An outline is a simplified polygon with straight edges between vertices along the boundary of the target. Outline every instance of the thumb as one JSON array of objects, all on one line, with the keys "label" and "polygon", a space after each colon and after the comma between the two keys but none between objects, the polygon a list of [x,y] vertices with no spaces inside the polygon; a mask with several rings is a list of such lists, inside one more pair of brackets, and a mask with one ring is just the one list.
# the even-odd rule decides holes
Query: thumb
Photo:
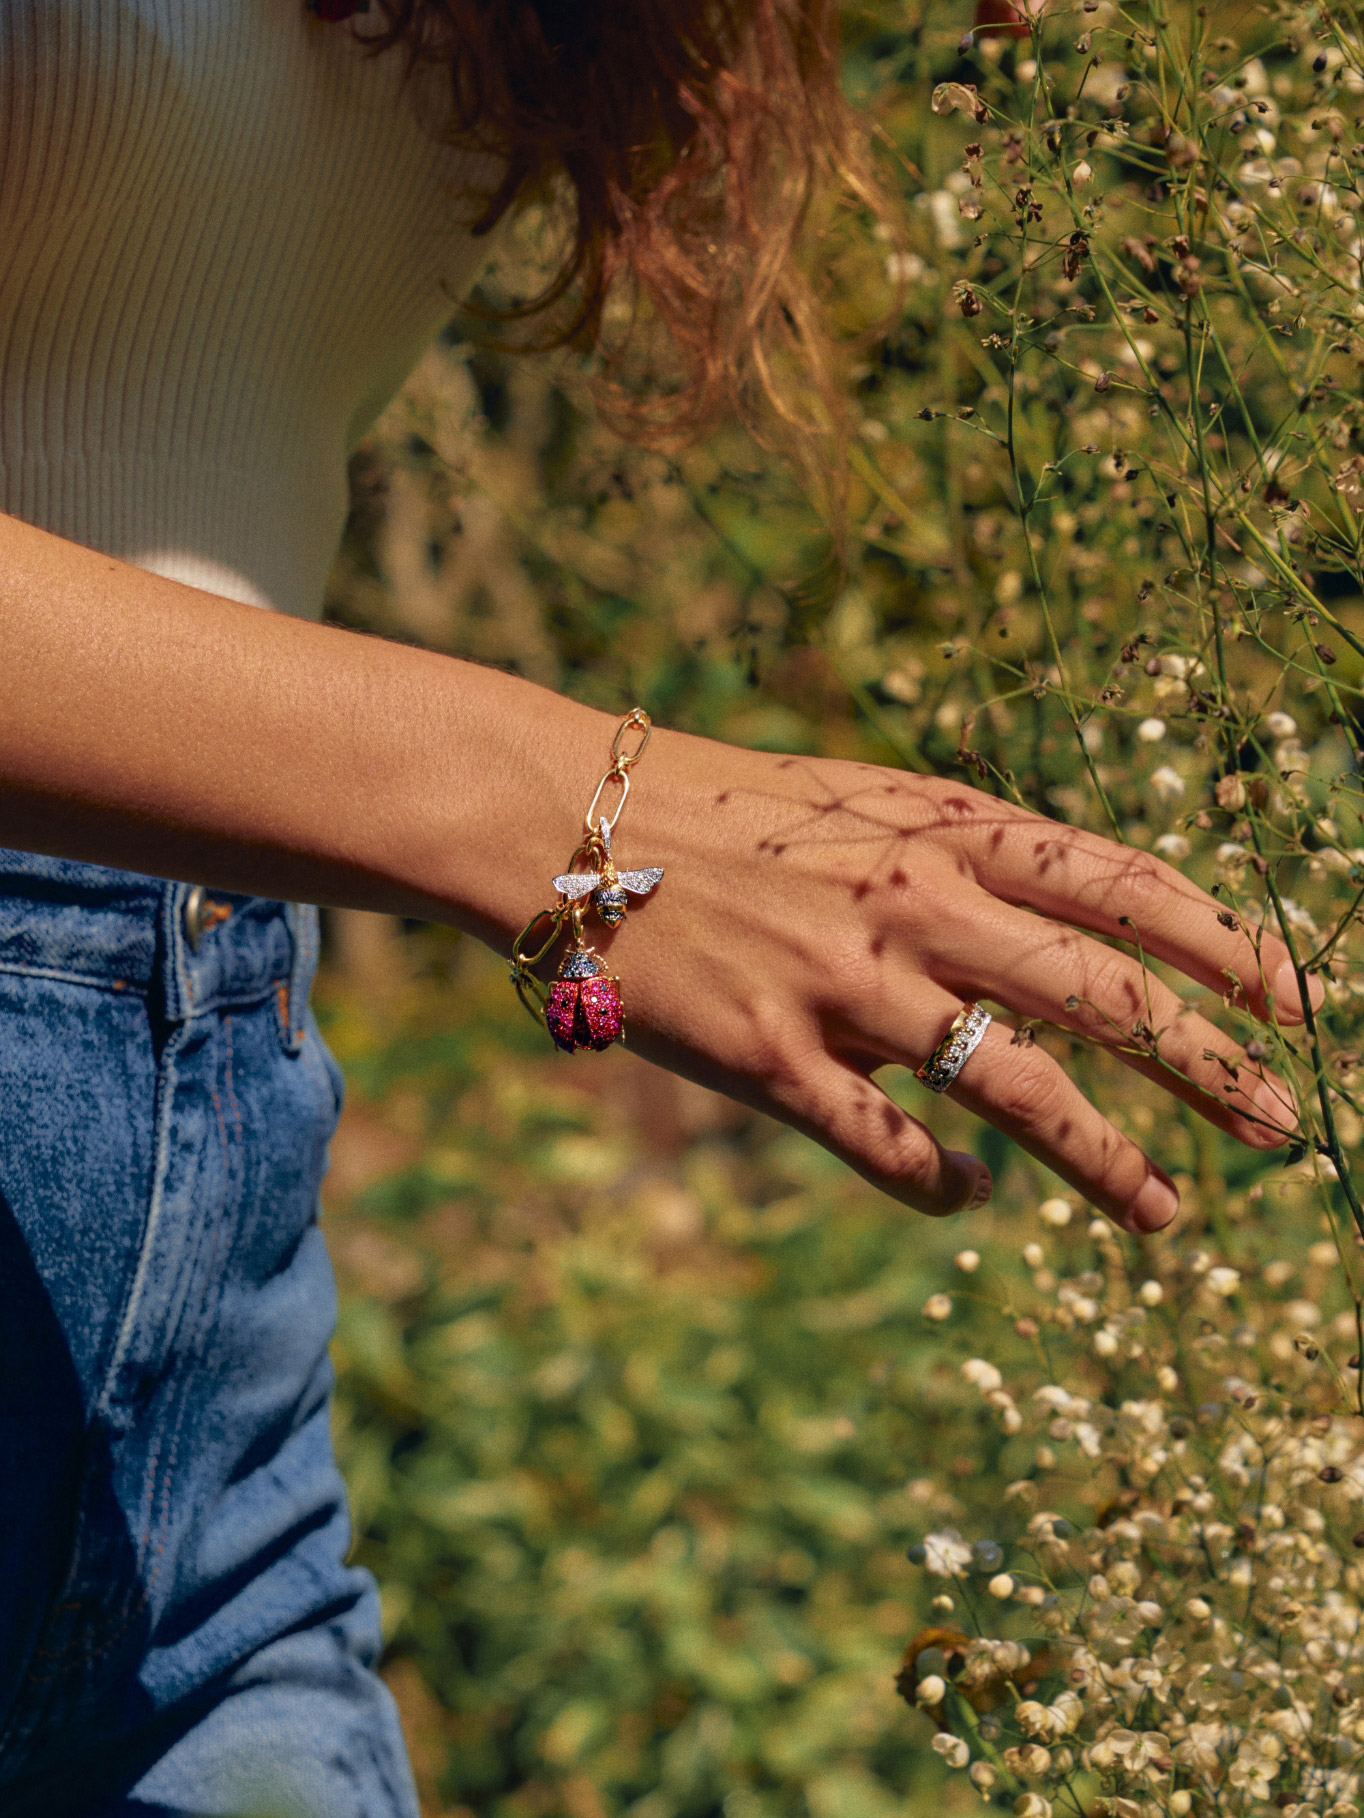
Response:
[{"label": "thumb", "polygon": [[993,1183],[988,1167],[969,1154],[944,1148],[925,1126],[907,1114],[871,1079],[851,1063],[825,1052],[808,1057],[797,1076],[773,1091],[776,1114],[824,1146],[878,1188],[922,1213],[938,1217],[981,1205],[989,1198]]}]

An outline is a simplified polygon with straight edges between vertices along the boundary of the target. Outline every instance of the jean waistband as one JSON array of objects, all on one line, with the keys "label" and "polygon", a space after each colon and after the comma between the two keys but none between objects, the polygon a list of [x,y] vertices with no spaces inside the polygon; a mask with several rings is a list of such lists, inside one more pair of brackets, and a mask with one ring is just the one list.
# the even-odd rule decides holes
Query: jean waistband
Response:
[{"label": "jean waistband", "polygon": [[157,996],[167,1018],[177,1022],[221,1007],[278,995],[290,1039],[301,1041],[304,1011],[318,953],[317,916],[314,908],[157,879],[135,873],[0,848],[0,971],[41,976]]}]

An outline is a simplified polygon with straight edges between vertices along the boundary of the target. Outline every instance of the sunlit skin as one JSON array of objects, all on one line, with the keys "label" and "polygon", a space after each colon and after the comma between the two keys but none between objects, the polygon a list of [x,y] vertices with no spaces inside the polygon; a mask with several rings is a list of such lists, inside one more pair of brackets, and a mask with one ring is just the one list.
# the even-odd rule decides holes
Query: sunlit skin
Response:
[{"label": "sunlit skin", "polygon": [[[1152,856],[1053,823],[958,783],[845,762],[758,754],[660,729],[636,773],[617,862],[665,866],[666,881],[598,945],[625,986],[629,1045],[651,1059],[795,1125],[907,1205],[938,1215],[984,1200],[989,1173],[897,1107],[871,1077],[886,1062],[918,1065],[944,1035],[964,999],[982,998],[1018,1019],[1044,1019],[1115,1047],[1127,1062],[1252,1148],[1282,1144],[1292,1127],[1288,1104],[1228,1036],[1100,934],[1172,965],[1218,1000],[1235,980],[1251,1013],[1301,1023],[1300,993],[1284,946],[1223,925],[1213,900]],[[579,838],[584,800],[603,768],[617,720],[505,675],[421,651],[269,614],[158,578],[13,520],[0,521],[0,843],[245,891],[447,921],[507,951]],[[951,1091],[1131,1231],[1160,1229],[1177,1211],[1169,1177],[1085,1097],[1041,1046],[1015,1041],[1002,1013]]]}]

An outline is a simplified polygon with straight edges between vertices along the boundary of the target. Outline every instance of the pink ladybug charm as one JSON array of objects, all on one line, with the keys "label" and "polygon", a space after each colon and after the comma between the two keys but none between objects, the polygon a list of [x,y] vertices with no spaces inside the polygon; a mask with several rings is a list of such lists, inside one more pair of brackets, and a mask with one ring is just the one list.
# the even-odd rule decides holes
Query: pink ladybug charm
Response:
[{"label": "pink ladybug charm", "polygon": [[570,1053],[581,1047],[601,1051],[623,1037],[624,1021],[619,981],[606,975],[602,963],[587,949],[576,948],[569,953],[549,991],[544,1017],[555,1046]]}]

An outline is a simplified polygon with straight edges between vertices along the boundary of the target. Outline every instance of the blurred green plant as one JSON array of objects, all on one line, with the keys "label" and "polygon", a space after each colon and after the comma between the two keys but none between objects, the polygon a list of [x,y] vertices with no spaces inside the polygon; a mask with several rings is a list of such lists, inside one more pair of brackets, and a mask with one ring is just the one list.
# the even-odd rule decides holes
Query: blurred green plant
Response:
[{"label": "blurred green plant", "polygon": [[[1350,1172],[1361,1129],[1361,672],[1364,667],[1360,129],[1364,72],[1357,14],[1308,0],[1249,6],[1084,1],[1033,15],[1026,35],[974,34],[948,6],[867,0],[848,8],[847,84],[872,114],[906,229],[831,215],[823,267],[858,417],[844,555],[780,469],[735,433],[675,460],[624,448],[592,420],[572,364],[508,358],[457,323],[356,458],[353,520],[332,591],[337,618],[507,666],[617,711],[642,701],[659,719],[741,743],[951,772],[1049,816],[1154,851],[1218,896],[1223,919],[1278,929],[1327,994],[1303,1030],[1256,1029],[1229,995],[1219,1013],[1289,1085],[1300,1131],[1277,1160],[1234,1149],[1134,1070],[1061,1030],[1032,1031],[1180,1181],[1185,1219],[1169,1250],[1176,1349],[1205,1334],[1197,1280],[1234,1268],[1246,1307],[1237,1381],[1287,1382],[1279,1302],[1318,1309],[1310,1417],[1343,1420],[1357,1397],[1359,1195]],[[576,1069],[543,1054],[490,970],[431,935],[416,940],[421,981],[371,1012],[341,983],[326,1007],[355,1095],[332,1189],[334,1238],[349,1289],[340,1340],[342,1436],[366,1558],[378,1572],[429,1799],[501,1814],[873,1814],[978,1797],[942,1788],[924,1722],[891,1701],[892,1656],[934,1612],[902,1549],[944,1522],[1006,1539],[1005,1486],[1051,1484],[1047,1448],[964,1391],[955,1364],[1033,1346],[1064,1388],[1114,1413],[1144,1369],[1164,1421],[1194,1418],[1185,1368],[1122,1350],[1123,1379],[1086,1376],[1109,1317],[1058,1224],[987,1292],[946,1258],[958,1243],[1007,1254],[1055,1183],[949,1105],[930,1115],[995,1169],[996,1204],[954,1231],[912,1224],[806,1145],[616,1056]],[[1055,1493],[1084,1534],[1125,1488],[1122,1464],[1063,1473]],[[1159,1775],[1134,1793],[1099,1779],[1059,1795],[1071,1810],[1183,1811]],[[1229,1775],[1236,1741],[1208,1767],[1198,1797],[1251,1813],[1268,1775]],[[1168,1516],[1193,1465],[1177,1445],[1141,1493]],[[1161,1069],[1159,1029],[1123,1031],[1128,1058]],[[1005,1775],[981,1791],[1047,1802]]]},{"label": "blurred green plant", "polygon": [[420,1006],[386,1043],[334,1005],[328,1035],[350,1066],[358,1097],[339,1138],[330,1237],[348,1287],[338,1342],[341,1441],[366,1560],[379,1574],[396,1657],[415,1666],[444,1709],[434,1726],[450,1756],[434,1777],[448,1796],[480,1810],[697,1811],[888,1813],[917,1776],[915,1737],[892,1688],[896,1659],[913,1626],[905,1548],[932,1513],[957,1506],[922,1484],[905,1488],[936,1451],[949,1471],[965,1436],[928,1439],[923,1391],[937,1348],[922,1318],[924,1235],[812,1147],[615,1054],[585,1082],[507,1027],[504,971],[444,989],[427,977]]}]

